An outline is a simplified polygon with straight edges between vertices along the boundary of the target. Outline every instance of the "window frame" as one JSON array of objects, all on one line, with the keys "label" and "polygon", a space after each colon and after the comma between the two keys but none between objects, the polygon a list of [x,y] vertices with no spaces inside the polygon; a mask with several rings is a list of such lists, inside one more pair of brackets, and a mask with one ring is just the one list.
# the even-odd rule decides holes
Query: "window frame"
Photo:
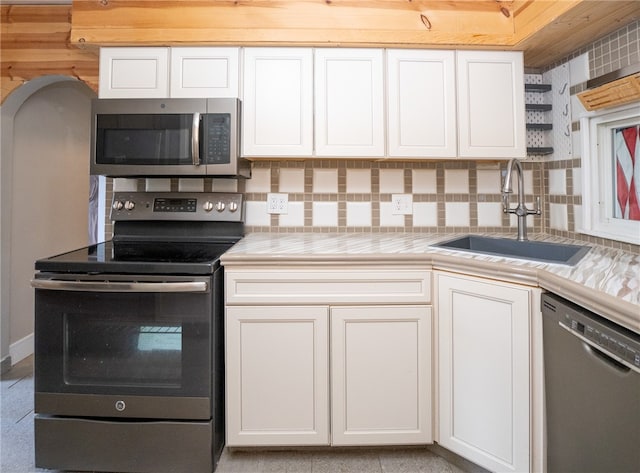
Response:
[{"label": "window frame", "polygon": [[637,102],[626,106],[594,112],[581,118],[582,144],[582,166],[584,187],[583,192],[583,217],[582,228],[576,228],[576,232],[633,244],[640,245],[640,221],[625,220],[613,217],[613,194],[615,173],[613,171],[613,130],[623,127],[636,125],[640,124],[640,108]]}]

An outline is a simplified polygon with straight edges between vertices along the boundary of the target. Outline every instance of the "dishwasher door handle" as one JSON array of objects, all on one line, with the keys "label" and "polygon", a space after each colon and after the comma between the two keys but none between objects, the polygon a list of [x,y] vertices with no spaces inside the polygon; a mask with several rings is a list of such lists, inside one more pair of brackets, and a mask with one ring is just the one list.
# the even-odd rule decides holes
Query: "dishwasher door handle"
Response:
[{"label": "dishwasher door handle", "polygon": [[604,351],[599,345],[571,329],[561,322],[558,322],[558,325],[572,335],[580,340],[588,353],[592,356],[597,358],[611,368],[620,373],[627,374],[630,370],[640,375],[640,369],[632,365],[625,360],[608,351]]},{"label": "dishwasher door handle", "polygon": [[42,279],[35,279],[31,281],[32,287],[39,289],[65,291],[96,292],[122,292],[145,293],[153,293],[208,292],[208,284],[203,281],[169,282],[124,282],[102,281],[77,281]]}]

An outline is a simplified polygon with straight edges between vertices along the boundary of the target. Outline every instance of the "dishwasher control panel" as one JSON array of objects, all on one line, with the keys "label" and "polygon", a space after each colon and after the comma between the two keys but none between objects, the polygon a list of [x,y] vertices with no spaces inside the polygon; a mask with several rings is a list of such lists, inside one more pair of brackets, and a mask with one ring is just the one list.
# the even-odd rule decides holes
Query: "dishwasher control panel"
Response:
[{"label": "dishwasher control panel", "polygon": [[640,368],[640,346],[634,343],[622,334],[612,331],[595,321],[571,317],[567,314],[565,317],[565,325],[573,331],[577,332],[582,335],[587,339],[592,341],[605,351],[618,357],[639,368]]},{"label": "dishwasher control panel", "polygon": [[559,301],[545,294],[543,298],[543,307],[547,310],[552,310],[559,313],[559,324],[615,359],[640,370],[640,335],[617,325],[600,316],[567,301]]}]

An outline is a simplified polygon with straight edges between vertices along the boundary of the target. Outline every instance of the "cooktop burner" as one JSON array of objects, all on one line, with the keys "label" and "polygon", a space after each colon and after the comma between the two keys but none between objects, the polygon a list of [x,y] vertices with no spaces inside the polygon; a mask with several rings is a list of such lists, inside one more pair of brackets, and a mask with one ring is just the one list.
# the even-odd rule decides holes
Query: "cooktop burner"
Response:
[{"label": "cooktop burner", "polygon": [[37,261],[35,268],[40,271],[61,272],[92,273],[126,273],[149,274],[210,274],[219,264],[219,256],[231,247],[234,243],[205,243],[201,242],[187,243],[172,243],[166,242],[123,244],[112,240],[72,251]]},{"label": "cooktop burner", "polygon": [[218,259],[232,244],[204,242],[113,242],[113,261],[120,261],[195,263],[207,262]]}]

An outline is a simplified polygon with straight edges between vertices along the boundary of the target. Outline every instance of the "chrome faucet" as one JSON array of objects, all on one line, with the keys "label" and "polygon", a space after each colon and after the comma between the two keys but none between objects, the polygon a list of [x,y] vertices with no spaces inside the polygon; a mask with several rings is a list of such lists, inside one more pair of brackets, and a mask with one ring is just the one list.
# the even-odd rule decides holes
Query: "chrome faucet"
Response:
[{"label": "chrome faucet", "polygon": [[[525,204],[524,177],[522,166],[519,160],[514,158],[510,160],[507,166],[507,171],[502,189],[502,194],[503,212],[508,214],[512,213],[517,215],[518,234],[517,241],[524,241],[528,240],[527,236],[526,219],[527,215],[541,215],[540,200],[539,196],[536,199],[535,209],[531,210],[527,208]],[[514,166],[518,173],[518,204],[516,208],[511,208],[509,204],[509,194],[512,194],[511,177],[512,173]]]}]

